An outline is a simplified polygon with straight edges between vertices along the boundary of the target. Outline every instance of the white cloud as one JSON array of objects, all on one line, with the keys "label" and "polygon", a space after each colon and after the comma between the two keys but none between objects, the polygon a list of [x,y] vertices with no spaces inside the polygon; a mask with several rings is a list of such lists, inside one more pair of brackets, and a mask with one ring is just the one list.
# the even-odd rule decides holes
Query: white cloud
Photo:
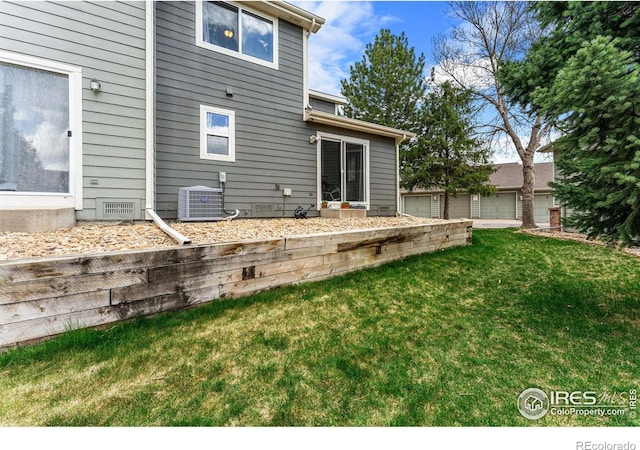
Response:
[{"label": "white cloud", "polygon": [[[521,160],[510,137],[503,135],[493,140],[492,145],[493,153],[492,162],[497,163],[521,162]],[[536,153],[534,157],[534,162],[550,162],[554,159],[552,153]],[[526,144],[530,136],[526,135],[519,135],[521,141]]]},{"label": "white cloud", "polygon": [[358,2],[323,1],[319,2],[296,1],[292,3],[327,20],[318,33],[311,35],[309,42],[309,88],[336,95],[340,94],[340,80],[347,78],[349,74],[350,65],[362,59],[366,44],[373,41],[377,32],[388,24],[399,19],[386,15],[376,15],[372,1]]},{"label": "white cloud", "polygon": [[69,170],[69,140],[67,136],[67,129],[61,130],[60,126],[55,125],[51,122],[47,121],[39,124],[34,135],[28,138],[35,149],[44,169],[49,170],[60,170],[62,171]]},{"label": "white cloud", "polygon": [[436,65],[429,69],[434,71],[435,84],[440,84],[446,81],[451,81],[455,83],[457,81],[466,87],[474,90],[481,91],[491,88],[494,83],[490,62],[488,58],[479,58],[469,62],[464,63],[461,61],[445,61],[446,67],[441,64]]}]

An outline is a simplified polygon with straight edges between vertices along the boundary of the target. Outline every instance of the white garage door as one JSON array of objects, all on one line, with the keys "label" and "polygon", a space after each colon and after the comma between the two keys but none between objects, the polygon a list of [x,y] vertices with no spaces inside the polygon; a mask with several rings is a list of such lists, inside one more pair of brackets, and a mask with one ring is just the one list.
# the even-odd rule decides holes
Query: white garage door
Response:
[{"label": "white garage door", "polygon": [[[470,196],[467,194],[458,194],[457,197],[449,196],[449,219],[464,218],[471,218],[470,207]],[[440,216],[444,218],[444,195],[440,195]]]},{"label": "white garage door", "polygon": [[430,203],[431,199],[431,195],[427,196],[406,196],[404,199],[404,212],[407,214],[419,217],[431,218],[431,207]]},{"label": "white garage door", "polygon": [[516,219],[516,192],[507,192],[505,193],[498,193],[488,197],[481,197],[480,206],[480,217],[484,219]]},{"label": "white garage door", "polygon": [[549,223],[549,213],[548,208],[553,207],[553,197],[551,193],[545,194],[534,194],[534,219],[536,223]]}]

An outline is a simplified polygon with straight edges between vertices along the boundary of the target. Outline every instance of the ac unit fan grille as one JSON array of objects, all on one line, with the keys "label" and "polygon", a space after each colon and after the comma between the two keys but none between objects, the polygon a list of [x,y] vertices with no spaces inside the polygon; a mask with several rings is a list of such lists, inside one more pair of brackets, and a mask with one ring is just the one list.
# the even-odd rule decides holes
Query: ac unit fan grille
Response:
[{"label": "ac unit fan grille", "polygon": [[197,187],[187,187],[179,189],[178,209],[178,218],[183,221],[210,220],[221,220],[224,218],[223,213],[223,194],[221,189],[196,186]]}]

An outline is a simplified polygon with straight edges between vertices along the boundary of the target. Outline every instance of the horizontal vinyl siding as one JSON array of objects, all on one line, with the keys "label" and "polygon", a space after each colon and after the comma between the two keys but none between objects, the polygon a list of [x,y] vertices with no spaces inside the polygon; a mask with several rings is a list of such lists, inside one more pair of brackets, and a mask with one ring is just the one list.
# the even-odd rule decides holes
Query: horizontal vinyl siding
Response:
[{"label": "horizontal vinyl siding", "polygon": [[[83,131],[83,185],[84,209],[76,214],[79,220],[96,220],[95,198],[133,199],[143,201],[145,194],[145,2],[0,2],[0,49],[81,67],[83,75],[82,105]],[[89,89],[89,80],[97,78],[102,86],[102,91],[96,94]]]},{"label": "horizontal vinyl siding", "polygon": [[[285,201],[286,216],[292,216],[296,205],[315,203],[316,169],[316,148],[308,143],[309,131],[302,120],[302,30],[281,20],[279,24],[279,71],[195,46],[195,5],[191,2],[164,2],[156,4],[157,32],[156,124],[157,144],[157,210],[166,218],[176,218],[178,187],[197,185],[218,187],[218,172],[227,172],[225,203],[227,209],[240,209],[243,217],[251,217],[253,203],[283,204],[282,192],[275,189],[276,184],[291,188],[294,196]],[[201,104],[235,111],[236,117],[236,161],[232,163],[199,159],[200,137],[199,110]],[[226,87],[233,88],[233,98],[226,96]],[[275,215],[284,215],[279,209]]]},{"label": "horizontal vinyl siding", "polygon": [[310,98],[309,101],[310,106],[315,110],[325,112],[332,114],[335,114],[336,110],[336,104],[326,101],[314,98]]},{"label": "horizontal vinyl siding", "polygon": [[[196,46],[195,23],[195,4],[191,2],[156,2],[156,128],[157,168],[157,211],[165,218],[177,218],[177,192],[180,187],[200,185],[218,187],[218,173],[227,172],[225,203],[226,210],[240,209],[241,217],[252,217],[255,204],[272,204],[275,217],[292,217],[294,209],[299,205],[306,207],[317,202],[317,146],[309,143],[309,136],[320,130],[341,135],[359,137],[371,140],[371,174],[372,200],[395,208],[395,151],[393,140],[354,133],[330,127],[313,127],[302,120],[303,98],[303,33],[301,27],[279,20],[279,66],[276,70]],[[236,124],[235,163],[200,159],[200,104],[234,111]],[[282,190],[276,190],[276,184],[292,189],[292,197],[283,199]],[[233,98],[226,95],[226,88],[233,89]]]}]

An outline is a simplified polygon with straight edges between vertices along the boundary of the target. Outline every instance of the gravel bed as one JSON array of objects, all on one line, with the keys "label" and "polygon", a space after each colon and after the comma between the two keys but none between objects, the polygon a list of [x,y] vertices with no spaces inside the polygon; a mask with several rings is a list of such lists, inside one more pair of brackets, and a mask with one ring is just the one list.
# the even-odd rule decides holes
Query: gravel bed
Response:
[{"label": "gravel bed", "polygon": [[[170,247],[180,245],[152,223],[138,224],[99,224],[93,223],[55,231],[27,233],[15,232],[0,232],[0,261],[7,260],[81,254],[92,254],[115,251]],[[374,217],[362,219],[336,219],[312,218],[299,220],[293,219],[253,219],[200,223],[169,223],[170,226],[191,240],[193,245],[280,237],[352,230],[402,226],[443,222],[437,219],[428,219],[404,217]]]}]

